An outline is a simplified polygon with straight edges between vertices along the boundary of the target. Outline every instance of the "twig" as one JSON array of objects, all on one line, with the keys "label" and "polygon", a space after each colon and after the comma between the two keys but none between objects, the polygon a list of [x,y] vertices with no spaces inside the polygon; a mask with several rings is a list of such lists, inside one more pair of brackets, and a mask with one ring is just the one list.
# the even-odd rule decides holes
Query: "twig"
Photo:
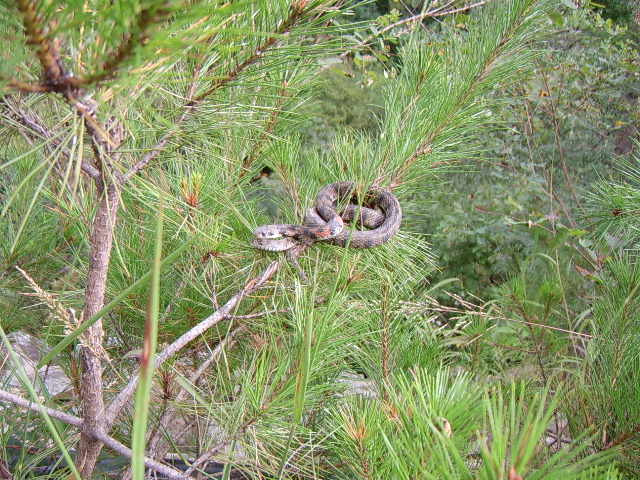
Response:
[{"label": "twig", "polygon": [[[38,412],[44,412],[51,417],[59,420],[67,424],[77,427],[86,434],[100,441],[106,446],[116,452],[128,458],[132,458],[132,451],[122,443],[102,432],[98,432],[89,430],[85,427],[85,422],[80,418],[73,415],[38,404],[19,396],[11,393],[4,390],[0,390],[0,400],[12,403],[21,407],[29,409]],[[181,480],[190,479],[190,476],[186,475],[181,472],[154,460],[145,457],[145,466],[164,475],[172,479]]]}]

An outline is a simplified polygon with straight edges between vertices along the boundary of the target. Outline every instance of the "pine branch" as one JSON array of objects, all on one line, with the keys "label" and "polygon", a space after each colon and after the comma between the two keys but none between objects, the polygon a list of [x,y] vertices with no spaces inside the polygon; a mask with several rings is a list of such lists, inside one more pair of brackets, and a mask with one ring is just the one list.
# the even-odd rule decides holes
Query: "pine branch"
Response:
[{"label": "pine branch", "polygon": [[120,68],[131,56],[136,46],[143,44],[148,37],[148,32],[150,28],[164,20],[172,11],[166,8],[157,8],[154,4],[153,6],[145,8],[138,14],[135,24],[134,33],[127,33],[120,44],[116,49],[106,56],[108,59],[103,66],[101,72],[70,79],[70,83],[76,87],[85,86],[101,82],[105,80],[110,80],[116,77]]},{"label": "pine branch", "polygon": [[518,21],[514,22],[506,31],[502,32],[500,42],[491,52],[487,57],[484,62],[481,69],[477,72],[472,80],[450,108],[446,119],[423,140],[416,149],[403,163],[394,173],[391,178],[391,184],[392,188],[401,184],[403,178],[420,157],[431,152],[433,147],[433,143],[443,131],[451,125],[460,111],[471,102],[474,95],[482,83],[490,74],[496,66],[500,58],[502,58],[506,51],[506,47],[527,19],[536,4],[533,1],[529,6],[526,12],[521,12]]},{"label": "pine branch", "polygon": [[[289,17],[283,21],[275,32],[276,35],[270,37],[253,51],[245,60],[237,65],[223,77],[215,81],[209,89],[200,95],[194,96],[200,72],[195,77],[189,89],[190,93],[184,106],[181,116],[176,120],[172,129],[165,133],[143,158],[131,167],[123,176],[123,183],[128,181],[160,154],[171,139],[179,132],[182,125],[191,113],[196,110],[196,107],[212,94],[238,77],[241,73],[264,57],[267,51],[277,45],[278,36],[288,33],[303,16],[305,12],[303,4],[301,8],[292,8]],[[212,66],[206,71],[211,71]]]},{"label": "pine branch", "polygon": [[[78,428],[84,433],[101,442],[106,446],[115,452],[128,458],[132,458],[132,451],[127,447],[115,439],[102,432],[89,430],[82,419],[73,415],[38,404],[17,395],[11,393],[4,390],[0,390],[0,400],[37,412],[44,412],[51,417]],[[191,478],[190,476],[178,471],[152,459],[145,457],[144,462],[146,467],[167,476],[168,478],[178,480],[186,480]]]}]

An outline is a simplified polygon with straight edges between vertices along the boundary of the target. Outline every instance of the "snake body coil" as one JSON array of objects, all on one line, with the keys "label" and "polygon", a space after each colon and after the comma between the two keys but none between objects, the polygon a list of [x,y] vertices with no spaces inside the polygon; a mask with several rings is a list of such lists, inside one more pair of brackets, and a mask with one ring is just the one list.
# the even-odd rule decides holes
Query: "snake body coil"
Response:
[{"label": "snake body coil", "polygon": [[[401,207],[396,197],[389,191],[378,188],[372,188],[366,193],[362,208],[356,204],[354,194],[355,186],[354,182],[336,182],[323,187],[318,193],[314,207],[307,210],[303,225],[281,224],[264,225],[257,228],[254,232],[253,246],[259,249],[274,251],[285,251],[302,244],[310,244],[316,241],[325,241],[342,247],[363,248],[370,248],[386,242],[398,232],[402,217]],[[358,230],[344,227],[344,222],[353,222],[355,218],[356,226],[365,227],[369,230]],[[338,214],[339,205],[348,200],[349,204]]]}]

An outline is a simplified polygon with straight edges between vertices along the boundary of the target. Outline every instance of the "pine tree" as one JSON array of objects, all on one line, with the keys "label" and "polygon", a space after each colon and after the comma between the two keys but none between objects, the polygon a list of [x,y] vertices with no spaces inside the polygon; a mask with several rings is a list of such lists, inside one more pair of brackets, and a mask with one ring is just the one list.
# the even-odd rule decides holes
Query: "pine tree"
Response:
[{"label": "pine tree", "polygon": [[[403,309],[407,300],[421,297],[433,264],[426,239],[405,229],[385,245],[365,250],[314,244],[299,259],[306,283],[287,258],[251,248],[251,231],[258,225],[277,222],[299,224],[322,185],[339,180],[355,181],[362,193],[372,185],[394,191],[410,218],[414,195],[431,184],[440,167],[480,154],[473,140],[491,129],[486,93],[528,74],[536,54],[534,46],[546,24],[546,3],[535,0],[499,0],[470,17],[466,31],[452,36],[436,49],[416,32],[401,50],[398,72],[384,99],[384,115],[377,138],[344,131],[328,151],[304,150],[296,130],[298,106],[308,97],[320,59],[346,51],[341,43],[357,25],[348,24],[348,4],[333,0],[69,3],[22,1],[2,8],[2,24],[8,38],[21,40],[2,67],[3,96],[3,197],[2,252],[7,288],[20,288],[16,265],[32,276],[42,262],[71,271],[61,282],[46,284],[61,312],[47,328],[51,336],[65,334],[42,364],[57,356],[76,375],[79,416],[31,407],[80,428],[74,475],[90,479],[103,446],[133,457],[133,474],[140,478],[146,441],[146,466],[177,479],[182,474],[156,461],[175,449],[194,459],[187,472],[197,471],[213,459],[256,476],[374,478],[473,478],[573,478],[597,475],[604,457],[584,457],[580,446],[552,455],[537,446],[551,414],[545,396],[514,390],[488,398],[463,375],[452,374],[442,366],[446,354]],[[336,394],[349,371],[363,372],[370,380],[369,399],[347,400]],[[183,440],[171,424],[182,413],[193,438]],[[139,370],[123,359],[128,349],[140,347],[144,338]],[[74,436],[49,423],[64,453]],[[124,416],[138,383],[142,384],[132,423]],[[26,408],[28,400],[0,390],[0,398]],[[133,429],[134,454],[124,447]],[[494,435],[490,446],[479,431]],[[162,344],[154,357],[155,338]]]}]

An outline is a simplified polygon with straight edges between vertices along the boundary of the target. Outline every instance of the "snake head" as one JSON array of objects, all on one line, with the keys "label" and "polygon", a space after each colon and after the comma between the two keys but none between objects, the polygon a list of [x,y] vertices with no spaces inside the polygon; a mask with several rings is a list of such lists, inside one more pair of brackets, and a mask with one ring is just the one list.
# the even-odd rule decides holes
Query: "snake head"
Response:
[{"label": "snake head", "polygon": [[283,236],[277,225],[263,225],[256,228],[253,233],[254,237],[258,239],[279,239],[283,238]]}]

